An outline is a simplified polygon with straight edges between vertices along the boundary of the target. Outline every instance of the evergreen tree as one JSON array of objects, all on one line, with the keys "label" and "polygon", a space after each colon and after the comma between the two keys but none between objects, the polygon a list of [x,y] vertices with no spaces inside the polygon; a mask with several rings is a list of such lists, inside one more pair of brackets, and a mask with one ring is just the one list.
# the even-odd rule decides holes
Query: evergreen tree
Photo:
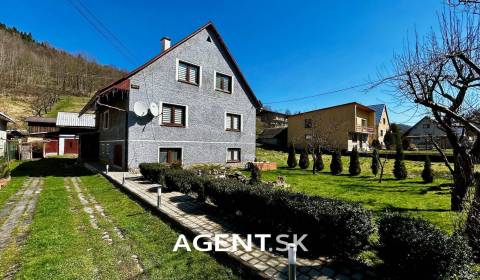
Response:
[{"label": "evergreen tree", "polygon": [[397,145],[394,166],[393,173],[396,179],[401,180],[405,179],[407,176],[407,170],[404,161],[404,156],[403,151],[401,143],[400,145]]},{"label": "evergreen tree", "polygon": [[374,176],[376,177],[378,173],[379,169],[379,153],[377,149],[374,149],[372,154],[372,158],[371,169]]},{"label": "evergreen tree", "polygon": [[295,148],[293,142],[290,146],[287,162],[288,167],[291,168],[295,168],[297,166],[297,162]]},{"label": "evergreen tree", "polygon": [[316,154],[315,157],[315,161],[313,167],[315,170],[316,171],[322,171],[324,168],[324,164],[321,149],[317,149],[313,152]]},{"label": "evergreen tree", "polygon": [[330,166],[331,173],[334,175],[338,175],[342,173],[343,169],[342,159],[341,158],[341,154],[339,150],[335,150],[332,155],[332,158]]},{"label": "evergreen tree", "polygon": [[357,148],[354,148],[351,153],[350,156],[349,173],[351,176],[355,176],[360,174],[361,172],[361,168],[359,158],[359,152],[358,154]]},{"label": "evergreen tree", "polygon": [[309,160],[308,153],[305,147],[301,152],[299,162],[299,167],[302,169],[307,169],[309,166]]},{"label": "evergreen tree", "polygon": [[423,181],[426,183],[432,183],[434,179],[433,174],[431,167],[431,163],[430,158],[428,155],[425,157],[424,168],[422,174]]},{"label": "evergreen tree", "polygon": [[253,184],[261,183],[261,170],[257,167],[259,166],[253,165],[251,171],[251,179],[250,183]]}]

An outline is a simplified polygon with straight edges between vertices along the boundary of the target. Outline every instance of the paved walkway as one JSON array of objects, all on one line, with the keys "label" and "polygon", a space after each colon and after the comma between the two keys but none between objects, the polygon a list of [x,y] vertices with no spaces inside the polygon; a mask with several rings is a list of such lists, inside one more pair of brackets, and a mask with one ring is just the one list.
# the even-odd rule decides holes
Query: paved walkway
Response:
[{"label": "paved walkway", "polygon": [[[215,211],[198,202],[193,198],[178,192],[168,192],[162,194],[160,211],[184,227],[187,228],[196,235],[205,234],[225,234],[240,233],[243,232],[223,218]],[[259,247],[253,245],[253,250],[249,252],[245,251],[241,247],[235,252],[227,252],[228,256],[243,266],[248,268],[261,278],[270,279],[287,279],[288,267],[287,257],[265,251],[261,251]],[[366,279],[362,265],[352,268],[333,266],[327,258],[312,259],[297,258],[297,279]],[[143,180],[143,177],[132,173],[125,173],[126,180],[123,187],[150,205],[156,207],[157,203],[157,185]],[[104,175],[114,181],[119,185],[122,185],[124,172],[110,172],[106,175],[103,171]],[[229,248],[232,244],[232,240],[228,239],[221,245]],[[87,168],[97,170],[94,166],[86,164]],[[215,241],[211,237],[209,241]]]}]

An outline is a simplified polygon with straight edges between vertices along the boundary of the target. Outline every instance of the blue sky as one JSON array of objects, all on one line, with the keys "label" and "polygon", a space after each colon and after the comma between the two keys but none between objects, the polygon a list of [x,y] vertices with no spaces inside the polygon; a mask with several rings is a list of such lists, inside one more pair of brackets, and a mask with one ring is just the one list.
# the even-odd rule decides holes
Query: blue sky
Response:
[{"label": "blue sky", "polygon": [[[264,103],[311,95],[361,83],[377,78],[379,74],[387,74],[383,68],[390,65],[394,52],[400,52],[406,37],[416,29],[419,34],[424,34],[437,25],[437,15],[443,8],[443,0],[418,0],[297,1],[148,1],[144,0],[128,1],[105,1],[81,0],[122,42],[134,54],[136,63],[126,59],[111,44],[95,31],[67,0],[22,1],[12,0],[3,0],[0,12],[0,21],[32,34],[38,41],[47,41],[55,47],[75,53],[84,53],[101,63],[114,65],[123,69],[130,70],[157,54],[160,49],[160,37],[169,36],[174,43],[211,19],[216,25],[256,94]],[[390,116],[393,121],[412,123],[420,117],[398,108],[389,88],[379,88],[367,93],[355,90],[293,102],[271,104],[272,108],[278,110],[304,111],[354,101],[365,104],[386,103],[390,105]]]}]

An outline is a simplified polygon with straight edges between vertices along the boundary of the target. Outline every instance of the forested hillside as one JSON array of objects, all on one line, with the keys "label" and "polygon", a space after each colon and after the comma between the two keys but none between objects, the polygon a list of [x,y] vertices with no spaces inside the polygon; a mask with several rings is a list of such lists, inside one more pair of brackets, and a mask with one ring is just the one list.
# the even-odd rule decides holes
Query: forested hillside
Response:
[{"label": "forested hillside", "polygon": [[100,65],[93,60],[82,54],[74,55],[55,48],[44,42],[37,42],[30,33],[22,32],[13,27],[8,27],[0,23],[0,111],[4,111],[21,122],[26,116],[47,114],[57,102],[65,96],[84,97],[92,95],[95,90],[123,75],[123,71],[111,66]]}]

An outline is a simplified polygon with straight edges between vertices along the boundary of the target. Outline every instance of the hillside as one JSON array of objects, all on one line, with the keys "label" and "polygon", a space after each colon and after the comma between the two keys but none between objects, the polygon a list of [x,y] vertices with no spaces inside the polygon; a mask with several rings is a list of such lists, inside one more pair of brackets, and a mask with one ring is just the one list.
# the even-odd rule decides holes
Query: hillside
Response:
[{"label": "hillside", "polygon": [[10,115],[19,122],[19,126],[23,126],[21,122],[27,117],[34,115],[40,116],[45,115],[52,115],[58,111],[75,111],[93,94],[95,90],[122,76],[126,72],[111,66],[101,65],[84,55],[80,54],[72,54],[51,46],[45,42],[37,42],[30,33],[19,31],[13,27],[8,27],[0,22],[0,110]]}]

